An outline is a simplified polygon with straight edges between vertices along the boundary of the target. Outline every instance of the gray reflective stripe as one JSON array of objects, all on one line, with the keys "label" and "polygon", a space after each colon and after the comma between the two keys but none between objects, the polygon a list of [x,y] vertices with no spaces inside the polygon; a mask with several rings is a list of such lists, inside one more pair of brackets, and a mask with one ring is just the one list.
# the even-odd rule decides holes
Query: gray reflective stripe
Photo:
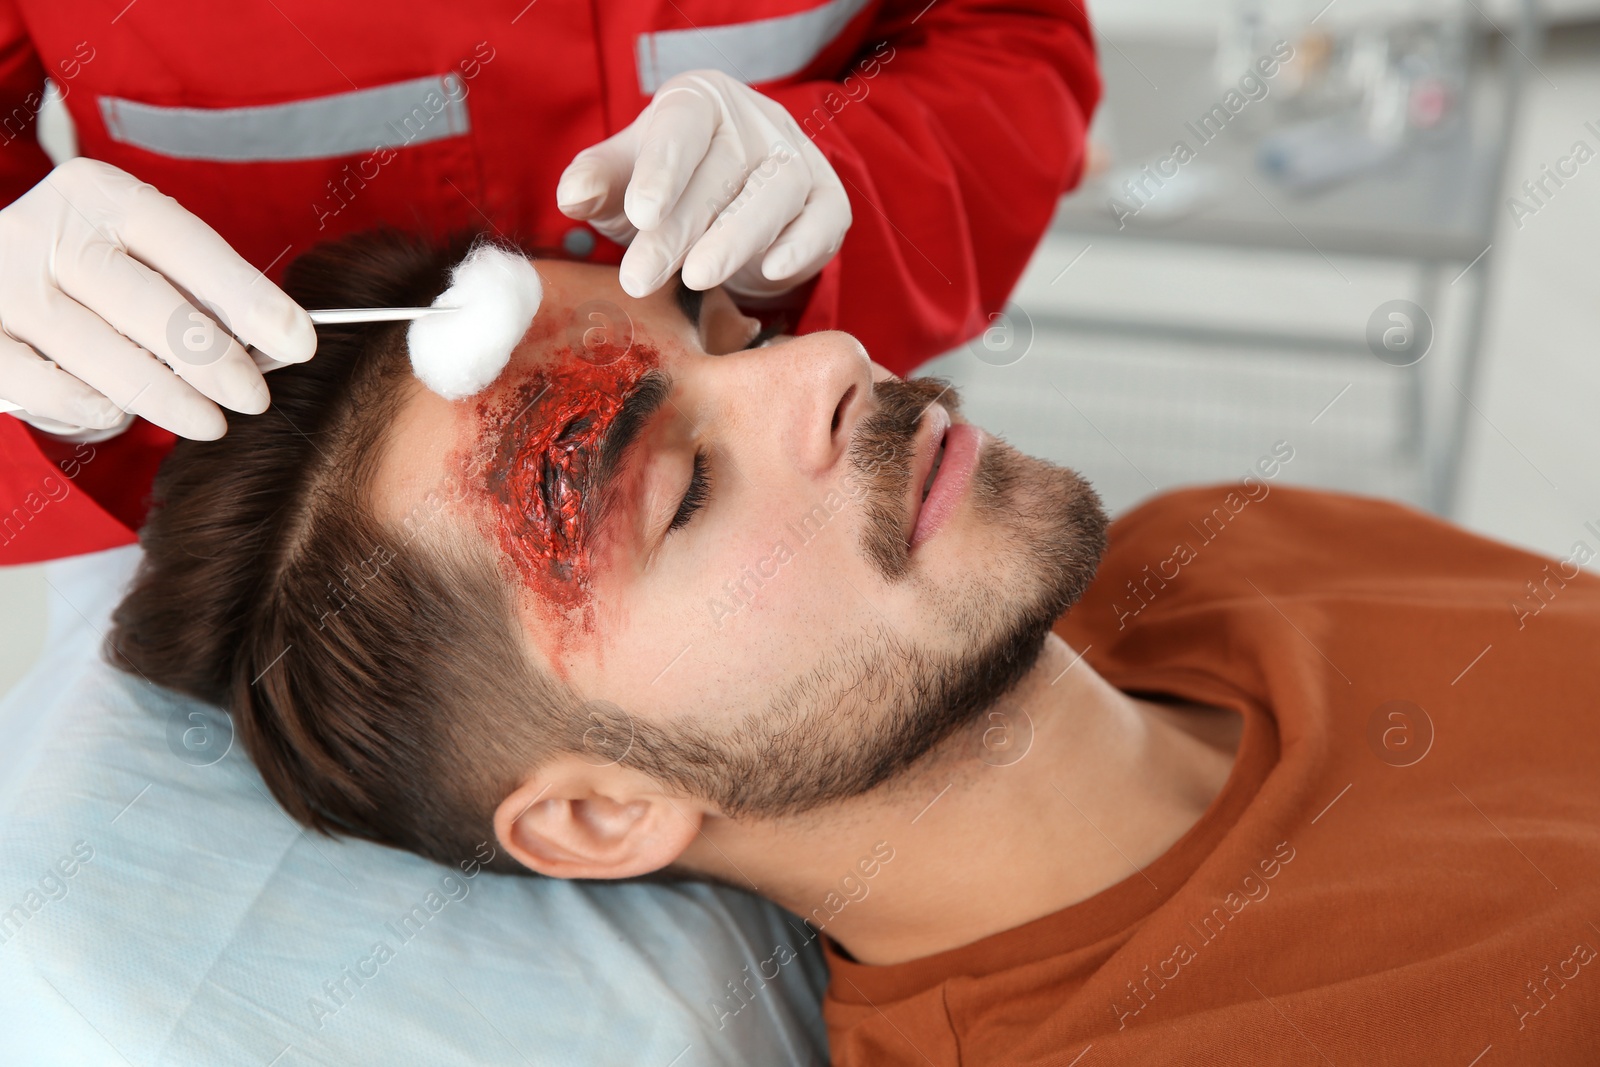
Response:
[{"label": "gray reflective stripe", "polygon": [[329,158],[447,138],[470,131],[464,82],[457,74],[420,78],[379,87],[271,105],[234,108],[167,107],[111,97],[99,98],[101,114],[112,140],[174,158],[234,162],[287,161]]},{"label": "gray reflective stripe", "polygon": [[716,69],[749,83],[760,83],[786,77],[806,68],[870,0],[830,0],[818,7],[796,14],[742,23],[640,34],[635,48],[640,90],[652,96],[667,79],[694,69]]}]

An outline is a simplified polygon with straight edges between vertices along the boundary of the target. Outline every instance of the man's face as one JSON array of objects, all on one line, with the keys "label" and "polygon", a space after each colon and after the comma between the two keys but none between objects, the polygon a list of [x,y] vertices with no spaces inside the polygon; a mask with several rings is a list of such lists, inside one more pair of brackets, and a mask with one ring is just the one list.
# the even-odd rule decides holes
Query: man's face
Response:
[{"label": "man's face", "polygon": [[759,327],[716,290],[695,305],[670,287],[640,301],[625,295],[611,268],[540,260],[544,302],[504,373],[481,395],[452,403],[413,382],[374,485],[379,516],[396,523],[432,491],[455,501],[451,521],[462,535],[488,546],[513,594],[530,656],[588,705],[587,759],[625,760],[736,815],[783,815],[854,796],[890,778],[987,707],[1030,666],[1050,625],[1087,585],[1103,543],[1105,518],[1094,492],[1074,473],[1022,455],[959,419],[951,392],[930,381],[900,382],[843,332],[780,337],[746,349]]}]

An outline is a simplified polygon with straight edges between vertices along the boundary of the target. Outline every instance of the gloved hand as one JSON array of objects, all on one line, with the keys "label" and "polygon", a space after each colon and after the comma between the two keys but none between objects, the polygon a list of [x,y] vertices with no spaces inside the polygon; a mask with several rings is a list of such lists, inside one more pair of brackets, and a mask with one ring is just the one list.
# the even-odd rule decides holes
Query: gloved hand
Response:
[{"label": "gloved hand", "polygon": [[850,200],[830,164],[782,106],[720,71],[702,70],[678,75],[664,83],[650,104],[627,129],[579,153],[563,174],[556,191],[559,210],[621,243],[631,243],[623,259],[619,279],[624,290],[638,298],[656,290],[681,267],[685,285],[701,291],[722,284],[737,295],[759,297],[783,293],[816,275],[838,250],[851,221]]},{"label": "gloved hand", "polygon": [[83,158],[63,163],[0,214],[0,399],[25,408],[16,415],[49,432],[79,435],[122,428],[136,414],[181,436],[214,440],[226,431],[219,403],[238,412],[259,413],[268,407],[269,392],[246,343],[278,362],[302,362],[314,355],[315,329],[304,311],[224,242],[217,233],[170,198],[114,166]]}]

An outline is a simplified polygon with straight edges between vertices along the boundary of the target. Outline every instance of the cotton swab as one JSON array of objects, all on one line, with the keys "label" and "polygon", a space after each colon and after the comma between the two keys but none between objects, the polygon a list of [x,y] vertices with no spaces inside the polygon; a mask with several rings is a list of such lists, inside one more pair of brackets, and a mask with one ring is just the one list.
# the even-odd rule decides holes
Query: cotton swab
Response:
[{"label": "cotton swab", "polygon": [[508,363],[512,352],[529,328],[542,300],[542,283],[530,260],[518,253],[487,243],[478,245],[452,271],[450,286],[435,300],[434,307],[458,307],[458,314],[415,319],[406,332],[413,372],[432,391],[452,401],[474,395],[495,380]]}]

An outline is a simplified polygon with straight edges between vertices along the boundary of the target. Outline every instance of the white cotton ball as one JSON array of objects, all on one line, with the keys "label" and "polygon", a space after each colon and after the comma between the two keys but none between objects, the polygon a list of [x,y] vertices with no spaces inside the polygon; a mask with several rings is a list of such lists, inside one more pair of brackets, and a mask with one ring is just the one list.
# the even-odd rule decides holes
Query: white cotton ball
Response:
[{"label": "white cotton ball", "polygon": [[431,390],[451,401],[474,395],[494,381],[508,363],[512,352],[528,329],[542,299],[542,283],[531,262],[521,255],[487,243],[477,246],[452,270],[450,286],[435,300],[433,306],[453,306],[461,310],[412,320],[406,337],[414,373]]}]

